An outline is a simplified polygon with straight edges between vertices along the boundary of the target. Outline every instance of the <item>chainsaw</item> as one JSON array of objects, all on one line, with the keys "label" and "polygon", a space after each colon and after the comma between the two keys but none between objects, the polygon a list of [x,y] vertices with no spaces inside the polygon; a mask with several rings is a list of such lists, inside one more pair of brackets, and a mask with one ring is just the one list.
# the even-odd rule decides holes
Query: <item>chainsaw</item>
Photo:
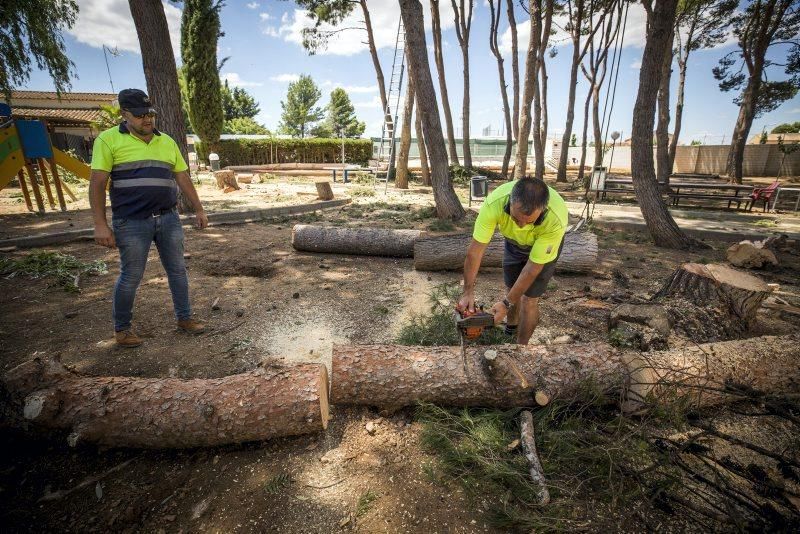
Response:
[{"label": "chainsaw", "polygon": [[468,341],[473,341],[480,337],[484,329],[494,326],[494,315],[484,311],[482,305],[477,309],[472,311],[455,309],[454,318],[456,326],[460,336],[462,357],[464,372],[467,373],[466,345]]}]

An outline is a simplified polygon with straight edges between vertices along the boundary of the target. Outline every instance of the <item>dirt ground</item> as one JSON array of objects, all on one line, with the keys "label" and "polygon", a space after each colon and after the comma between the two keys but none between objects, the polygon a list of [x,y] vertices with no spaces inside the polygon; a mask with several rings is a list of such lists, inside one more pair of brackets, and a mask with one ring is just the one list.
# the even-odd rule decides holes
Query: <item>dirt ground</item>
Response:
[{"label": "dirt ground", "polygon": [[[429,194],[394,194],[360,198],[352,205],[315,214],[260,223],[185,231],[194,317],[207,323],[207,333],[192,337],[175,330],[166,278],[154,248],[137,298],[134,325],[146,341],[141,348],[122,350],[112,344],[111,289],[118,273],[118,253],[84,241],[51,248],[85,261],[106,260],[108,274],[82,277],[78,294],[64,292],[48,279],[0,278],[0,373],[39,353],[60,354],[64,362],[87,374],[151,377],[219,377],[251,369],[268,357],[293,362],[322,362],[329,366],[333,343],[390,343],[411,314],[428,311],[428,294],[435,285],[459,280],[459,273],[424,273],[413,270],[411,259],[349,257],[295,252],[290,245],[291,226],[298,222],[455,230],[432,219]],[[420,448],[419,427],[410,410],[383,417],[370,409],[333,407],[331,424],[325,433],[246,445],[183,451],[105,450],[90,446],[68,447],[66,440],[43,440],[5,430],[0,439],[0,523],[3,531],[290,532],[491,532],[484,503],[464,495],[458,485],[430,479],[424,467],[435,459]],[[608,307],[616,300],[652,295],[681,261],[722,262],[725,245],[712,243],[713,249],[692,253],[655,249],[645,234],[599,232],[601,253],[595,272],[584,275],[556,275],[542,301],[542,321],[530,343],[547,343],[567,333],[577,341],[606,340]],[[61,225],[88,217],[85,211],[40,218],[15,215],[3,216],[3,232],[41,231],[54,221]],[[779,283],[787,299],[798,305],[800,285],[796,270],[780,270],[764,274],[765,281]],[[492,269],[479,276],[478,300],[491,305],[502,290],[502,272]],[[764,311],[755,334],[797,332],[798,323]],[[93,475],[101,478],[56,500],[41,500],[52,492],[71,489]],[[766,441],[792,438],[771,434],[770,429],[746,429]],[[302,183],[277,194],[302,199],[293,188],[314,188]],[[642,526],[623,524],[602,527],[638,529]],[[371,420],[378,429],[371,435],[364,426]],[[27,254],[16,250],[5,257]]]}]

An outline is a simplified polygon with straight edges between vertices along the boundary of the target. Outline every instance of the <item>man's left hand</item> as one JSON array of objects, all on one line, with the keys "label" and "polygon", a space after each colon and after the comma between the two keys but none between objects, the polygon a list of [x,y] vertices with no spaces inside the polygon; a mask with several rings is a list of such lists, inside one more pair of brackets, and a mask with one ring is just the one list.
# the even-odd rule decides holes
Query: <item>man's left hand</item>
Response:
[{"label": "man's left hand", "polygon": [[208,218],[204,211],[199,211],[201,212],[196,212],[195,216],[194,225],[196,229],[202,230],[208,226]]},{"label": "man's left hand", "polygon": [[507,316],[509,310],[502,301],[498,301],[490,308],[489,312],[494,315],[494,324],[497,325],[501,323],[503,319]]}]

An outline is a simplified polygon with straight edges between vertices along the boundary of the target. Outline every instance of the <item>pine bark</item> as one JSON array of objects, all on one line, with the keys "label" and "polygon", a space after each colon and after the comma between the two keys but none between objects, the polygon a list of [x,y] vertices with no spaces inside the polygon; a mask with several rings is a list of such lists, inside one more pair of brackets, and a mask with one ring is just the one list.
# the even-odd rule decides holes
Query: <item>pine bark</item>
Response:
[{"label": "pine bark", "polygon": [[[576,96],[578,71],[580,60],[580,33],[574,34],[572,39],[573,45],[573,52],[570,73],[568,98],[567,109],[567,115],[564,132],[562,136],[561,150],[556,182],[567,183],[567,174],[568,156],[574,120],[574,111]],[[583,2],[578,1],[578,6],[579,14],[575,20],[582,22],[582,10]]]},{"label": "pine bark", "polygon": [[320,364],[304,364],[291,367],[262,367],[246,373],[211,379],[193,379],[86,376],[67,369],[57,359],[37,357],[7,372],[3,378],[3,387],[11,402],[14,418],[36,428],[68,432],[68,443],[73,446],[83,442],[115,447],[156,448],[187,448],[226,445],[317,432],[326,428],[328,419],[327,374],[325,366]]},{"label": "pine bark", "polygon": [[452,115],[450,107],[443,57],[442,42],[442,35],[440,19],[439,0],[431,0],[432,36],[434,48],[434,58],[437,70],[442,107],[444,115],[447,137],[447,144],[449,152],[449,163],[455,165],[459,165],[459,159],[456,146]]},{"label": "pine bark", "polygon": [[682,125],[682,117],[684,108],[685,96],[685,86],[687,66],[687,58],[682,61],[679,58],[679,77],[677,89],[677,97],[675,109],[675,114],[673,136],[670,142],[669,151],[669,163],[670,169],[674,168],[675,157]]},{"label": "pine bark", "polygon": [[656,129],[656,159],[657,179],[659,183],[667,183],[672,172],[669,154],[669,133],[670,111],[670,88],[673,56],[672,45],[674,34],[674,29],[667,43],[661,67],[661,78],[657,101],[658,119]]},{"label": "pine bark", "polygon": [[656,0],[654,9],[648,16],[647,40],[642,58],[638,93],[633,116],[631,149],[632,169],[632,177],[636,198],[641,208],[648,230],[656,245],[669,248],[686,249],[697,243],[683,233],[674,221],[663,200],[658,185],[655,172],[652,142],[656,103],[664,54],[668,46],[676,13],[677,0]]},{"label": "pine bark", "polygon": [[292,246],[297,250],[310,252],[395,257],[412,257],[414,253],[414,244],[421,234],[419,230],[400,230],[373,228],[362,228],[328,227],[298,224],[293,227],[292,234]]},{"label": "pine bark", "polygon": [[432,82],[424,30],[424,22],[420,0],[400,0],[401,14],[406,31],[406,51],[410,74],[414,79],[418,96],[419,112],[422,117],[423,134],[426,140],[432,173],[431,179],[438,218],[457,220],[463,218],[465,212],[454,190],[450,176],[435,91]]},{"label": "pine bark", "polygon": [[537,504],[541,506],[548,504],[550,501],[550,496],[540,459],[536,447],[533,417],[530,411],[524,410],[520,416],[520,423],[521,443],[527,460],[528,460],[530,476],[536,487],[537,497]]},{"label": "pine bark", "polygon": [[519,71],[518,42],[518,35],[514,10],[514,0],[507,0],[507,15],[509,23],[511,38],[512,74],[512,115],[513,135],[515,140],[519,139],[518,134],[520,115],[520,94]]},{"label": "pine bark", "polygon": [[[414,266],[417,271],[461,270],[464,264],[467,248],[473,238],[467,234],[451,234],[440,236],[422,236],[414,243]],[[588,232],[568,232],[564,237],[564,245],[556,267],[557,272],[589,272],[596,266],[598,253],[597,236]],[[504,238],[497,233],[490,242],[484,254],[480,268],[501,267],[504,251]]]},{"label": "pine bark", "polygon": [[[521,106],[514,171],[514,178],[518,179],[526,176],[528,155],[528,141],[532,131],[534,135],[534,143],[538,143],[539,131],[538,126],[532,127],[534,120],[531,109],[534,104],[535,95],[538,91],[538,53],[541,40],[542,23],[541,18],[541,0],[530,0],[529,7],[531,28],[525,64],[525,78]],[[538,121],[539,117],[534,117]]]},{"label": "pine bark", "polygon": [[401,128],[400,143],[397,158],[397,162],[395,178],[395,187],[399,189],[408,189],[409,177],[408,163],[411,144],[411,126],[412,116],[414,109],[415,96],[414,85],[411,81],[411,77],[409,75],[409,81],[404,102],[402,118],[403,122]]},{"label": "pine bark", "polygon": [[[415,115],[415,133],[420,157],[421,175],[421,181],[424,186],[431,186],[431,181],[430,170],[428,162],[427,151],[426,145],[422,129],[420,114],[418,109]],[[419,108],[418,103],[417,108]]]},{"label": "pine bark", "polygon": [[[643,354],[631,351],[622,351],[605,343],[569,344],[542,346],[499,345],[466,347],[466,368],[460,347],[435,347],[380,345],[334,345],[332,359],[332,378],[331,401],[337,404],[352,404],[394,409],[423,402],[452,406],[478,406],[504,408],[536,405],[535,392],[545,390],[551,399],[572,399],[588,381],[601,389],[624,392],[624,411],[638,411],[648,403],[671,402],[683,396],[691,405],[709,406],[737,399],[722,392],[729,385],[744,385],[766,393],[797,393],[800,389],[800,368],[796,363],[800,355],[800,336],[790,335],[778,337],[771,336],[693,346]],[[525,376],[526,388],[513,376],[507,381],[495,380],[486,370],[487,356],[510,359]]]},{"label": "pine bark", "polygon": [[469,40],[471,27],[473,6],[474,0],[466,0],[467,6],[465,6],[465,0],[450,0],[454,11],[456,35],[462,52],[463,70],[462,128],[462,150],[465,168],[469,170],[472,166],[470,139],[470,82],[469,59]]},{"label": "pine bark", "polygon": [[[158,110],[158,128],[176,141],[184,160],[188,161],[188,148],[176,64],[165,13],[161,0],[129,0],[130,11],[135,25],[140,46],[148,95]],[[194,211],[194,207],[178,189],[178,208],[181,213],[190,213]]]}]

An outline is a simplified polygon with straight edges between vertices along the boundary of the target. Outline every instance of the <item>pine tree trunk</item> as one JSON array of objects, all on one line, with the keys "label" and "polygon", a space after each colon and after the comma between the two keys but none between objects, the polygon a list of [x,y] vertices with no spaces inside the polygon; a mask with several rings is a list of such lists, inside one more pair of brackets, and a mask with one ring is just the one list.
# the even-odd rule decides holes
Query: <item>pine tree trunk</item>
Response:
[{"label": "pine tree trunk", "polygon": [[380,63],[374,38],[370,15],[366,0],[358,0],[361,7],[367,33],[369,50],[375,71],[379,90],[379,95],[381,99],[383,113],[385,113],[387,108],[388,103],[386,93],[384,77]]},{"label": "pine tree trunk", "polygon": [[409,82],[407,87],[403,110],[401,131],[395,178],[395,187],[399,189],[408,189],[409,177],[408,163],[411,144],[411,123],[415,99],[414,86],[409,75]]},{"label": "pine tree trunk", "polygon": [[462,112],[462,150],[463,154],[464,168],[468,169],[472,169],[472,161],[470,141],[470,87],[469,68],[468,35],[467,40],[462,50],[463,66],[463,89]]},{"label": "pine tree trunk", "polygon": [[491,21],[489,38],[490,42],[490,48],[497,61],[500,90],[503,106],[504,116],[506,128],[506,146],[502,164],[501,173],[504,178],[508,178],[509,164],[513,145],[512,124],[507,88],[505,77],[504,60],[502,55],[499,50],[497,39],[502,0],[498,0],[497,10],[495,13],[494,0],[489,0]]},{"label": "pine tree trunk", "polygon": [[[683,61],[679,61],[679,80],[677,90],[677,96],[673,136],[670,142],[669,153],[669,165],[670,169],[674,169],[674,164],[682,123],[682,117],[684,106],[684,100],[686,73],[686,68],[688,56]],[[667,177],[667,185],[669,182],[669,177]]]},{"label": "pine tree trunk", "polygon": [[661,70],[661,80],[657,99],[658,119],[656,130],[656,160],[657,178],[659,183],[666,183],[672,172],[669,155],[669,133],[670,111],[670,89],[673,53],[672,50],[672,43],[675,33],[671,33],[664,54]]},{"label": "pine tree trunk", "polygon": [[[535,95],[538,91],[538,56],[541,34],[541,15],[540,0],[530,0],[530,14],[531,28],[525,64],[525,78],[522,99],[517,142],[517,150],[515,160],[514,177],[518,179],[523,177],[527,174],[528,142],[531,134],[533,118],[532,111]],[[534,143],[538,141],[539,127],[534,126]],[[534,118],[538,121],[540,115]]]},{"label": "pine tree trunk", "polygon": [[373,256],[400,257],[412,257],[414,253],[414,244],[421,234],[420,230],[406,230],[371,228],[328,227],[300,224],[293,226],[291,243],[296,250],[323,253],[347,254]]},{"label": "pine tree trunk", "polygon": [[574,112],[576,96],[578,71],[580,59],[580,44],[579,39],[573,38],[573,52],[571,65],[567,109],[567,115],[564,132],[562,136],[561,150],[557,175],[557,182],[567,183],[567,169],[570,144],[574,119]]},{"label": "pine tree trunk", "polygon": [[741,184],[743,175],[742,165],[745,147],[755,114],[756,100],[761,84],[761,69],[757,69],[750,77],[741,99],[740,109],[732,136],[732,140],[726,164],[726,171],[729,181]]},{"label": "pine tree trunk", "polygon": [[[796,363],[800,355],[800,336],[772,336],[694,346],[644,354],[616,349],[607,343],[559,344],[543,346],[494,345],[490,346],[467,346],[464,359],[460,347],[432,347],[381,345],[333,345],[331,401],[336,404],[358,404],[393,409],[425,402],[451,406],[475,406],[505,408],[536,405],[535,394],[542,391],[551,399],[573,399],[588,381],[598,388],[626,393],[623,409],[633,411],[641,409],[644,402],[674,402],[677,397],[686,397],[691,405],[706,406],[732,401],[740,398],[715,391],[731,385],[743,385],[768,393],[795,393],[799,391],[800,369]],[[498,380],[488,371],[489,361],[507,358],[521,373],[525,383],[513,374],[505,380]]]},{"label": "pine tree trunk", "polygon": [[518,41],[518,35],[514,11],[514,0],[507,0],[507,13],[511,37],[512,75],[512,120],[514,140],[518,140],[518,133],[520,114],[519,104],[520,100],[519,66]]},{"label": "pine tree trunk", "polygon": [[[439,236],[420,236],[413,245],[414,269],[421,271],[461,270],[464,264],[467,248],[472,240],[470,234],[451,234]],[[567,232],[564,238],[564,245],[556,267],[557,272],[589,272],[596,267],[598,251],[597,238],[594,234],[587,232]],[[501,267],[504,253],[504,238],[497,233],[490,242],[481,261],[481,268]]]},{"label": "pine tree trunk", "polygon": [[602,79],[592,87],[592,118],[594,141],[594,161],[593,166],[603,166],[603,144],[601,127],[599,113],[600,90],[602,86]]},{"label": "pine tree trunk", "polygon": [[540,140],[539,151],[536,157],[536,175],[541,178],[544,178],[545,160],[545,153],[548,130],[548,109],[547,100],[548,88],[546,63],[543,56],[540,63],[541,78],[540,89],[541,113],[541,119]]},{"label": "pine tree trunk", "polygon": [[649,25],[640,74],[638,93],[633,116],[631,151],[632,167],[632,176],[635,193],[650,234],[653,238],[656,245],[670,248],[685,249],[697,243],[683,233],[672,218],[661,196],[655,173],[652,144],[656,102],[664,53],[673,27],[676,12],[677,0],[656,0],[652,17],[648,17]]},{"label": "pine tree trunk", "polygon": [[[416,110],[415,117],[415,133],[417,140],[418,150],[420,155],[421,177],[422,184],[425,186],[431,186],[431,179],[428,161],[426,145],[423,134],[419,109]],[[417,103],[417,108],[419,107]]]},{"label": "pine tree trunk", "polygon": [[[188,162],[188,150],[177,70],[165,13],[161,0],[129,0],[129,5],[136,29],[141,51],[142,60],[148,95],[159,112],[157,120],[158,129],[173,138],[177,144],[184,159]],[[178,210],[182,213],[191,213],[195,209],[178,188]]]},{"label": "pine tree trunk", "polygon": [[592,97],[592,91],[588,90],[584,104],[583,125],[580,163],[578,173],[578,183],[584,186],[586,180],[584,178],[588,144],[588,132],[589,110],[590,101]]},{"label": "pine tree trunk", "polygon": [[434,57],[438,75],[439,86],[441,95],[442,107],[444,113],[447,136],[447,143],[449,151],[449,163],[455,165],[459,165],[459,158],[457,152],[452,116],[449,100],[443,59],[441,26],[440,21],[439,0],[430,0],[432,19],[432,36],[434,47]]},{"label": "pine tree trunk", "polygon": [[431,176],[438,218],[457,220],[463,218],[465,212],[454,190],[450,176],[435,91],[432,82],[426,47],[422,9],[419,0],[400,0],[401,14],[406,31],[406,51],[410,74],[415,81],[420,113],[422,117],[423,134],[425,138],[432,171]]},{"label": "pine tree trunk", "polygon": [[191,379],[87,376],[68,370],[56,359],[35,358],[5,373],[2,385],[11,401],[13,420],[26,422],[34,427],[69,432],[68,441],[71,446],[86,442],[105,446],[145,448],[187,448],[226,445],[317,432],[326,428],[328,419],[328,379],[326,367],[320,364],[303,364],[290,367],[262,367],[246,373],[211,379]]}]

